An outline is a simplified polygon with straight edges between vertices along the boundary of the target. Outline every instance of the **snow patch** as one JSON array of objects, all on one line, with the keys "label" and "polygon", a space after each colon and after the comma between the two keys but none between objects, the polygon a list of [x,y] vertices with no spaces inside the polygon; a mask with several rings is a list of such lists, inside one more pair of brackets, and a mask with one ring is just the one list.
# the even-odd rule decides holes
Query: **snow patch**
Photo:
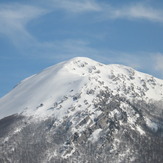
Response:
[{"label": "snow patch", "polygon": [[142,135],[145,135],[145,131],[139,126],[136,126],[137,131]]},{"label": "snow patch", "polygon": [[151,120],[147,118],[145,118],[146,124],[146,125],[154,131],[156,132],[158,129],[158,125],[154,122]]},{"label": "snow patch", "polygon": [[92,134],[88,140],[94,143],[95,142],[99,139],[100,133],[102,131],[101,127],[100,129],[96,129]]}]

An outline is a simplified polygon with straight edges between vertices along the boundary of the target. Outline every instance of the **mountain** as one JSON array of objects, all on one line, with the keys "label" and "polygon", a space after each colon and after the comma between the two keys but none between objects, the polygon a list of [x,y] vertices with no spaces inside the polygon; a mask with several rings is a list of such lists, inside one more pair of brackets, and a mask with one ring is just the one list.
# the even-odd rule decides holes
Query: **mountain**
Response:
[{"label": "mountain", "polygon": [[37,74],[30,77],[22,81],[9,93],[0,99],[0,162],[4,163],[8,162],[36,163],[61,163],[73,162],[104,163],[124,163],[129,162],[138,163],[163,163],[163,157],[163,80],[158,79],[150,75],[139,72],[129,67],[121,65],[105,65],[92,60],[88,58],[79,57],[50,67]]}]

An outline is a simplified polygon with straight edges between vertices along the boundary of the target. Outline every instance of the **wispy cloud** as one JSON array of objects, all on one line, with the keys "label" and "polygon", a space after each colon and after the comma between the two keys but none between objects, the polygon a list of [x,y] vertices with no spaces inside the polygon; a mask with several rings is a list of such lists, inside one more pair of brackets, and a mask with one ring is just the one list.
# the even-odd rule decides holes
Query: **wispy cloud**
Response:
[{"label": "wispy cloud", "polygon": [[138,19],[144,19],[152,21],[163,22],[163,12],[161,11],[148,6],[148,7],[143,4],[138,4],[134,5],[124,6],[120,8],[111,6],[107,3],[100,3],[99,1],[93,0],[46,0],[48,1],[40,0],[45,4],[46,2],[46,5],[41,7],[36,6],[29,5],[25,5],[18,3],[5,4],[1,4],[0,9],[0,33],[7,36],[7,37],[11,39],[13,43],[18,47],[20,43],[22,47],[23,46],[38,44],[39,41],[32,35],[28,32],[27,25],[31,20],[36,19],[46,14],[47,13],[54,12],[58,12],[55,10],[64,10],[75,15],[87,12],[95,12],[99,13],[95,15],[94,18],[98,16],[99,18],[103,20],[112,19],[131,19],[129,20]]},{"label": "wispy cloud", "polygon": [[[149,64],[146,63],[145,55],[142,55],[144,57],[140,57],[141,55],[131,54],[103,49],[102,50],[95,47],[91,46],[91,42],[83,39],[79,37],[79,39],[62,39],[61,41],[53,40],[49,42],[41,42],[30,33],[27,28],[27,24],[31,21],[51,12],[56,12],[56,9],[62,9],[67,11],[75,15],[87,12],[97,12],[99,16],[104,17],[107,19],[131,19],[129,20],[138,19],[144,19],[152,21],[163,22],[163,12],[152,8],[143,4],[124,6],[120,8],[111,6],[107,3],[105,4],[98,1],[92,0],[55,0],[47,0],[50,2],[51,6],[49,10],[45,7],[46,9],[37,6],[25,5],[16,3],[3,5],[0,6],[0,33],[6,36],[11,39],[16,46],[22,48],[27,47],[28,50],[24,52],[28,54],[33,57],[34,56],[42,58],[45,57],[50,59],[54,58],[55,59],[62,60],[62,57],[66,59],[77,56],[84,56],[93,58],[102,62],[113,63],[119,63],[134,67],[140,69],[145,69],[149,68]],[[156,66],[152,68],[158,71],[162,71],[163,69],[162,62],[163,64],[163,55],[159,54],[155,59]],[[28,48],[27,45],[29,45],[33,48]],[[151,60],[147,63],[152,63],[152,58]]]},{"label": "wispy cloud", "polygon": [[159,73],[163,74],[163,54],[156,54],[153,59],[154,59],[154,62],[155,70],[161,72]]},{"label": "wispy cloud", "polygon": [[83,0],[79,1],[69,0],[61,0],[63,1],[57,0],[47,0],[46,2],[43,0],[42,2],[46,5],[42,5],[39,3],[36,5],[27,5],[19,3],[15,3],[1,4],[0,7],[0,34],[8,37],[16,47],[23,49],[24,48],[28,48],[28,46],[34,46],[37,48],[47,47],[47,44],[52,44],[56,41],[47,43],[47,42],[42,43],[28,31],[28,27],[27,26],[31,21],[49,13],[57,12],[57,10],[65,10],[70,13],[80,13],[92,11],[96,11],[100,10],[99,6],[92,0]]},{"label": "wispy cloud", "polygon": [[158,9],[153,8],[152,6],[146,5],[143,3],[140,3],[136,4],[124,5],[120,7],[115,7],[108,4],[104,6],[103,7],[103,14],[102,14],[104,19],[127,19],[129,20],[142,19],[155,22],[163,22],[163,11]]},{"label": "wispy cloud", "polygon": [[142,19],[150,21],[159,22],[163,22],[163,11],[158,9],[154,8],[146,3],[142,2],[143,3],[132,3],[124,5],[119,7],[115,7],[109,3],[107,2],[102,2],[95,0],[49,0],[45,2],[48,2],[52,9],[62,9],[70,13],[79,14],[79,13],[94,12],[98,12],[99,15],[98,15],[102,20],[111,19],[130,19],[128,20]]},{"label": "wispy cloud", "polygon": [[26,27],[27,23],[36,18],[46,13],[47,12],[43,9],[37,7],[26,5],[25,5],[14,3],[15,4],[11,4],[1,5],[0,8],[0,33],[10,38],[15,45],[21,44],[22,46],[23,42],[25,44],[30,41],[33,41],[34,39],[32,35],[27,31]]},{"label": "wispy cloud", "polygon": [[57,60],[59,61],[64,60],[78,56],[93,57],[100,55],[100,51],[98,49],[91,47],[91,43],[89,41],[80,39],[64,39],[60,41],[46,42],[44,42],[35,44],[35,50],[34,48],[31,54],[32,58],[38,58],[38,53],[40,58],[44,59],[48,61],[53,60]]},{"label": "wispy cloud", "polygon": [[73,13],[82,13],[86,12],[99,11],[101,10],[101,6],[96,2],[93,0],[47,0],[50,2],[50,6],[56,9],[56,8],[65,10],[66,11]]},{"label": "wispy cloud", "polygon": [[[129,66],[138,70],[143,70],[154,69],[154,65],[150,66],[153,62],[153,57],[152,59],[153,54],[146,52],[138,52],[132,53],[119,51],[107,49],[106,48],[100,49],[97,48],[92,46],[91,42],[90,42],[86,40],[68,39],[64,39],[66,40],[50,42],[46,42],[39,44],[38,44],[40,51],[35,54],[39,53],[39,57],[43,58],[47,60],[56,60],[60,61],[79,56],[85,56],[106,64],[122,64],[128,66]],[[34,57],[34,56],[35,55],[31,56]],[[36,57],[37,59],[37,54]]]},{"label": "wispy cloud", "polygon": [[146,55],[138,53],[132,54],[134,53],[130,53],[119,51],[113,50],[102,48],[104,49],[99,49],[92,46],[91,42],[87,41],[88,40],[76,39],[64,39],[66,40],[50,42],[45,42],[37,44],[37,50],[36,54],[34,50],[33,49],[33,53],[32,58],[38,58],[37,54],[39,53],[39,58],[43,58],[48,61],[55,60],[61,61],[80,56],[88,57],[100,62],[107,64],[121,64],[132,67],[139,70],[149,68],[149,64],[151,63],[151,60],[149,56],[149,62],[147,62]]}]

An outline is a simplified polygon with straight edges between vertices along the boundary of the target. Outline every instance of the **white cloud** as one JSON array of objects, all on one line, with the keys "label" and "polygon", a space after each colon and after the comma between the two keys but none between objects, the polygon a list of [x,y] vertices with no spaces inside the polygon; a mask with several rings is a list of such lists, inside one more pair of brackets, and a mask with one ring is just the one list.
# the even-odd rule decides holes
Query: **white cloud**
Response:
[{"label": "white cloud", "polygon": [[[11,39],[13,43],[17,46],[21,45],[22,46],[27,46],[27,44],[31,45],[38,44],[38,42],[35,37],[30,34],[27,29],[27,24],[32,20],[42,16],[46,14],[47,13],[62,9],[67,11],[76,15],[80,13],[91,12],[97,12],[99,13],[94,16],[94,19],[97,15],[100,16],[102,20],[111,19],[146,19],[152,21],[154,21],[163,22],[163,12],[152,8],[153,7],[147,7],[141,4],[135,5],[126,6],[119,8],[115,8],[111,6],[106,3],[101,3],[95,0],[48,0],[46,1],[42,0],[45,5],[41,8],[37,6],[25,5],[16,3],[6,4],[0,6],[0,33],[6,36]],[[48,8],[47,6],[48,3]],[[45,8],[47,9],[42,9]]]},{"label": "white cloud", "polygon": [[127,15],[130,17],[137,18],[148,19],[146,20],[157,21],[162,22],[163,20],[163,12],[156,9],[151,8],[153,7],[148,7],[141,5],[135,5],[137,6],[133,6],[129,9],[129,13]]},{"label": "white cloud", "polygon": [[[150,65],[152,62],[151,54],[149,53],[143,53],[139,52],[135,53],[130,53],[118,51],[112,51],[108,49],[98,49],[94,47],[91,46],[91,42],[85,40],[75,39],[66,39],[61,41],[47,42],[39,43],[37,48],[35,49],[40,49],[40,51],[37,50],[36,57],[39,52],[39,58],[43,58],[47,60],[51,60],[55,59],[60,60],[64,60],[75,57],[80,56],[90,57],[91,58],[100,62],[108,64],[121,64],[132,67],[139,70],[146,69],[151,69]],[[147,60],[147,56],[148,54],[148,58]],[[31,56],[34,57],[34,56],[35,55]]]},{"label": "white cloud", "polygon": [[13,4],[8,4],[4,5],[1,5],[0,8],[0,33],[6,36],[11,39],[14,44],[16,45],[24,43],[25,44],[30,41],[34,41],[34,39],[32,35],[27,31],[26,27],[27,23],[36,18],[46,13],[46,11],[40,8],[32,6],[27,5]]},{"label": "white cloud", "polygon": [[101,9],[100,5],[93,0],[49,0],[51,7],[60,9],[63,9],[69,12],[76,13],[90,12],[91,10],[91,12],[94,11],[100,11]]},{"label": "white cloud", "polygon": [[128,19],[132,20],[137,19],[143,19],[156,22],[163,22],[163,11],[156,9],[155,9],[150,6],[148,6],[144,4],[138,3],[140,4],[129,5],[123,6],[120,8],[114,8],[113,6],[107,5],[103,7],[103,17],[109,19]]},{"label": "white cloud", "polygon": [[[128,65],[139,69],[147,67],[149,68],[149,65],[147,65],[145,57],[140,57],[140,53],[138,56],[135,54],[128,54],[120,52],[113,52],[109,50],[103,49],[99,49],[91,47],[91,42],[84,41],[79,38],[78,40],[68,39],[63,40],[59,41],[55,40],[51,42],[41,42],[36,38],[29,33],[27,29],[27,25],[30,21],[35,19],[55,10],[56,9],[64,9],[75,14],[78,13],[92,11],[96,11],[101,14],[109,19],[117,19],[121,18],[126,19],[147,19],[153,21],[157,21],[161,22],[163,18],[162,11],[152,9],[151,7],[146,7],[140,4],[127,6],[120,8],[114,8],[106,4],[102,4],[93,0],[61,0],[51,0],[47,2],[53,2],[53,9],[47,10],[41,8],[28,5],[13,4],[3,5],[0,6],[0,33],[5,35],[9,37],[17,47],[20,47],[23,51],[23,53],[30,54],[33,58],[34,54],[36,56],[50,58],[68,58],[78,56],[86,56],[94,58],[102,62],[115,63],[120,63]],[[155,70],[162,71],[163,69],[162,63],[163,59],[162,55],[157,55],[156,60],[155,58],[156,63]],[[28,48],[30,45],[33,48]],[[27,48],[27,51],[23,48]]]},{"label": "white cloud", "polygon": [[[55,59],[59,60],[72,58],[77,56],[94,57],[101,54],[100,53],[96,48],[91,47],[91,43],[85,40],[77,39],[63,39],[65,40],[49,42],[44,42],[35,44],[35,49],[34,47],[31,54],[33,59],[34,57],[38,58],[37,54],[38,55],[39,53],[39,58],[43,58],[47,60],[51,60]],[[30,48],[29,50],[31,50]]]},{"label": "white cloud", "polygon": [[[43,0],[43,4],[41,8],[37,6],[41,6],[38,2],[36,6],[30,5],[26,5],[18,3],[1,4],[0,7],[0,34],[6,36],[11,40],[14,45],[21,49],[26,48],[28,49],[29,46],[34,46],[38,48],[42,45],[46,48],[45,44],[47,44],[45,41],[45,43],[41,43],[28,31],[27,26],[31,21],[40,17],[48,13],[56,11],[56,9],[63,9],[72,13],[81,13],[91,11],[96,11],[100,10],[99,6],[92,0],[80,0],[82,1],[74,0],[50,0],[45,2],[44,0]],[[49,44],[54,44],[52,43],[54,42],[50,43]],[[48,8],[47,6],[48,3]]]},{"label": "white cloud", "polygon": [[154,61],[155,65],[153,66],[155,66],[155,70],[156,70],[162,73],[163,75],[163,54],[158,54],[156,55],[155,55],[154,59],[155,63]]},{"label": "white cloud", "polygon": [[99,17],[103,20],[110,19],[131,19],[129,20],[138,19],[143,19],[151,21],[159,22],[163,22],[163,11],[161,10],[156,9],[151,6],[150,6],[145,3],[140,3],[125,5],[119,7],[115,7],[106,2],[102,2],[95,0],[49,0],[45,2],[49,2],[50,6],[55,9],[62,9],[69,12],[76,14],[78,13],[93,12],[98,12],[99,15],[103,15]]},{"label": "white cloud", "polygon": [[153,8],[153,7],[146,4],[142,2],[143,3],[136,3],[127,5],[123,5],[119,7],[115,7],[106,2],[102,2],[95,0],[48,0],[49,6],[50,6],[54,9],[62,9],[71,13],[77,14],[81,13],[90,12],[98,12],[98,16],[99,16],[101,20],[112,19],[130,19],[128,20],[142,19],[155,22],[163,22],[163,11],[158,9]]}]

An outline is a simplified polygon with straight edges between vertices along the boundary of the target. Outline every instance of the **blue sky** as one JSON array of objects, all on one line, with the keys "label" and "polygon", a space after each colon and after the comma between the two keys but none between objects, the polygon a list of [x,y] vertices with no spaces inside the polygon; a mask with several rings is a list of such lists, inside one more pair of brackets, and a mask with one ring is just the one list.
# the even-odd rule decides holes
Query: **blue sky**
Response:
[{"label": "blue sky", "polygon": [[163,79],[163,1],[161,0],[75,0],[13,0],[1,0],[0,3],[0,98],[9,91],[20,81],[25,78],[38,72],[47,67],[62,61],[78,56],[89,57],[93,59],[107,64],[114,63],[122,64],[130,66],[138,70]]}]

